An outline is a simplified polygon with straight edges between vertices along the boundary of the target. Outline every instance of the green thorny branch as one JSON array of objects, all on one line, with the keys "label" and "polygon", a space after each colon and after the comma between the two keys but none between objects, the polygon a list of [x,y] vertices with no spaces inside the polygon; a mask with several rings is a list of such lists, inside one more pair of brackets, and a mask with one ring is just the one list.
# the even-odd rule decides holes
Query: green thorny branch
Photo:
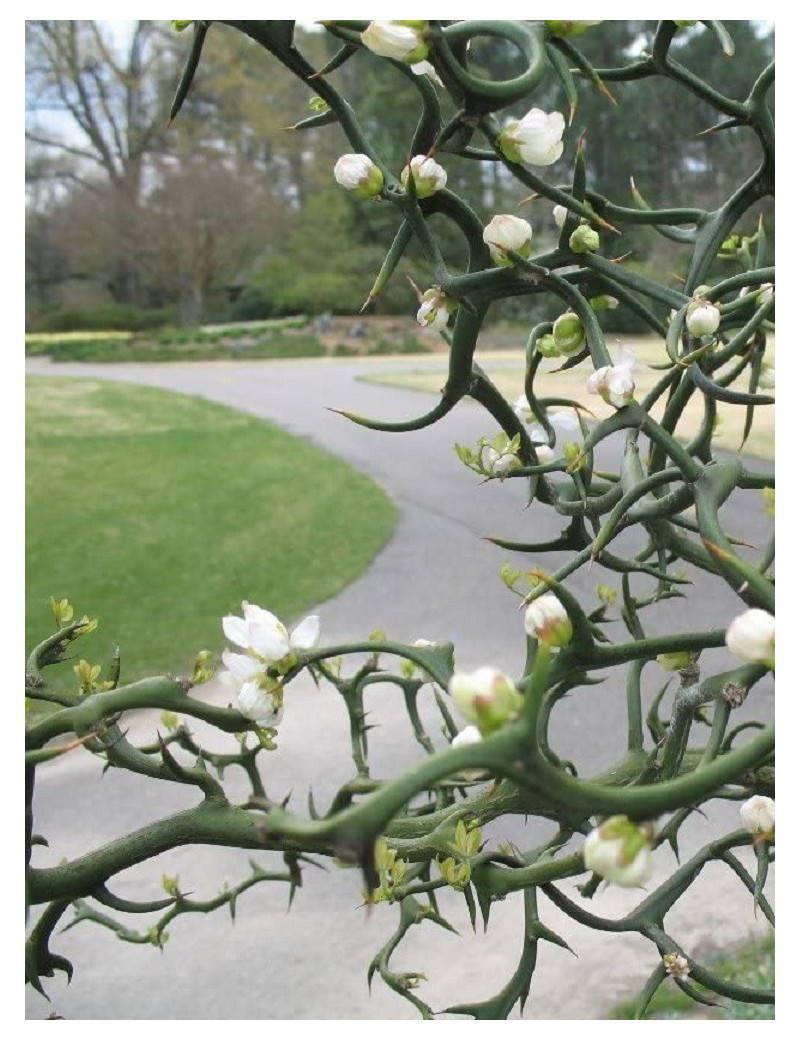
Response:
[{"label": "green thorny branch", "polygon": [[[742,406],[746,442],[755,408],[772,399],[757,393],[775,302],[764,225],[743,236],[742,221],[773,188],[774,127],[766,96],[774,73],[765,69],[744,101],[729,98],[680,63],[671,52],[677,24],[660,22],[648,54],[633,63],[597,72],[579,50],[582,23],[446,22],[376,23],[324,22],[342,48],[317,72],[295,45],[294,22],[223,22],[253,39],[308,86],[325,107],[293,129],[339,123],[359,164],[346,187],[371,194],[397,210],[399,228],[367,301],[377,298],[412,242],[420,245],[448,319],[437,324],[449,344],[449,372],[439,403],[425,415],[397,424],[350,415],[359,424],[381,431],[414,431],[437,421],[467,395],[482,405],[502,430],[501,438],[461,457],[488,478],[525,478],[531,501],[568,520],[561,536],[527,543],[491,540],[521,552],[570,554],[552,575],[537,567],[526,577],[508,568],[503,580],[526,604],[527,664],[516,684],[502,676],[469,700],[470,675],[456,674],[452,645],[400,645],[375,632],[368,640],[297,652],[268,677],[282,688],[303,671],[334,686],[347,713],[354,773],[322,811],[309,793],[307,816],[290,813],[262,775],[262,752],[274,749],[274,732],[233,707],[219,708],[192,696],[193,681],[162,677],[120,686],[118,654],[105,682],[87,665],[76,694],[48,684],[45,674],[94,623],[55,603],[57,629],[28,658],[26,694],[53,707],[28,726],[26,738],[26,892],[38,914],[26,945],[26,978],[42,993],[42,979],[72,966],[49,948],[52,934],[71,904],[78,921],[95,920],[126,941],[164,946],[168,924],[185,914],[235,907],[238,896],[261,881],[285,881],[291,900],[302,881],[301,865],[326,857],[361,868],[366,903],[396,903],[398,927],[368,968],[429,1018],[434,1011],[418,994],[426,975],[392,970],[389,960],[410,929],[426,921],[453,930],[437,901],[447,888],[463,895],[474,927],[479,909],[486,927],[493,902],[523,892],[519,961],[496,996],[446,1009],[478,1019],[504,1018],[527,1000],[541,941],[570,949],[539,917],[540,895],[588,929],[637,933],[652,942],[657,960],[640,1002],[639,1014],[668,976],[696,1000],[709,1003],[715,995],[766,1003],[774,996],[721,978],[690,957],[664,930],[664,918],[710,861],[727,864],[771,923],[764,885],[773,854],[774,831],[738,830],[710,841],[616,921],[597,916],[555,883],[587,874],[588,855],[572,846],[610,816],[624,821],[618,861],[634,865],[663,843],[677,854],[683,821],[712,799],[743,800],[774,793],[774,728],[751,721],[729,725],[747,694],[774,666],[774,651],[747,649],[741,667],[701,675],[702,651],[726,645],[725,629],[647,634],[646,608],[684,595],[692,567],[710,573],[733,590],[761,623],[774,612],[773,543],[756,559],[744,539],[724,528],[720,513],[737,496],[771,489],[774,478],[712,451],[717,401]],[[613,100],[606,84],[665,76],[723,116],[717,128],[749,127],[763,150],[760,167],[713,212],[680,205],[652,209],[634,186],[632,207],[592,191],[581,140],[570,185],[554,185],[524,160],[525,134],[503,124],[510,105],[532,102],[548,67],[563,89],[572,119],[584,81]],[[395,40],[388,61],[419,96],[420,114],[407,153],[445,161],[448,154],[502,165],[509,180],[565,209],[558,246],[536,256],[527,237],[493,235],[457,192],[392,171],[330,76],[383,33]],[[199,789],[197,804],[57,866],[32,866],[32,848],[47,841],[34,833],[34,778],[40,764],[81,747],[115,768]],[[525,399],[542,439],[473,361],[488,311],[509,296],[557,299],[571,320],[571,343],[560,342],[567,368],[588,357],[610,414],[588,426],[580,402],[550,398],[537,387],[539,362],[559,339],[559,322],[535,324],[528,343]],[[593,673],[624,664],[628,752],[602,775],[584,778],[550,744],[550,714],[569,692],[599,681]],[[133,903],[109,889],[119,872],[183,844],[217,844],[282,856],[285,869],[268,869],[251,859],[249,877],[209,899],[190,898],[176,878],[162,878],[165,897]],[[664,377],[639,401],[624,362],[614,366],[591,300],[607,293],[664,337]],[[402,695],[412,736],[425,754],[405,774],[383,781],[370,772],[367,697]],[[617,255],[616,235],[633,225],[650,227],[687,247],[686,273],[681,287],[661,285]],[[600,606],[584,607],[566,580],[593,565],[621,576],[621,614],[630,641],[610,641],[604,630],[618,592],[601,585]],[[524,72],[504,82],[485,78],[466,59],[469,42],[482,35],[503,41],[523,56]],[[551,839],[527,851],[483,840],[482,827],[506,817],[539,817],[555,828]],[[158,737],[138,747],[126,734],[125,714],[141,707],[162,710]],[[465,271],[449,264],[434,232],[433,216],[452,223],[469,247]],[[189,92],[211,23],[199,22],[171,116],[176,117]],[[661,716],[668,682],[650,699],[644,673],[656,662],[679,676],[670,714]],[[236,737],[238,749],[224,754],[206,749],[190,728],[192,718]],[[552,407],[572,409],[583,441],[557,451]],[[703,420],[689,444],[675,436],[678,423],[693,400],[702,401]],[[250,794],[234,802],[225,790],[228,769],[243,770]],[[599,865],[578,891],[588,900],[602,878],[635,885]],[[638,550],[609,551],[610,542],[632,527],[642,533]],[[472,743],[460,739],[452,701],[477,726]],[[741,271],[715,281],[714,265],[719,253],[738,260]],[[595,451],[603,444],[620,462],[612,472],[595,469]],[[754,876],[733,852],[750,845],[757,856]],[[438,84],[409,70],[411,59],[428,61]],[[118,915],[150,915],[143,930],[122,923]],[[730,42],[723,25],[707,22],[725,49]],[[750,370],[747,390],[731,389],[733,379]],[[539,600],[556,627],[535,618]]]}]

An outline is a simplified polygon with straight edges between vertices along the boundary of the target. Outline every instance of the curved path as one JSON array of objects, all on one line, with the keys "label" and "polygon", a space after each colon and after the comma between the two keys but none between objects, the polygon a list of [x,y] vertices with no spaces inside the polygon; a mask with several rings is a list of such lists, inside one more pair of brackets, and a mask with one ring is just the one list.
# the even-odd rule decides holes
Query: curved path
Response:
[{"label": "curved path", "polygon": [[[545,540],[561,528],[539,504],[525,510],[522,481],[485,484],[458,461],[451,447],[495,432],[488,414],[465,403],[431,429],[399,436],[366,431],[327,409],[339,408],[385,419],[408,418],[429,408],[430,396],[356,382],[362,372],[442,365],[442,358],[312,362],[222,362],[150,365],[57,365],[29,360],[27,373],[124,380],[199,395],[274,421],[367,472],[394,497],[400,513],[394,536],[361,578],[315,611],[321,615],[324,643],[363,637],[377,625],[397,640],[451,639],[460,669],[491,663],[518,675],[525,655],[521,619],[497,572],[506,559],[528,568],[532,558],[510,554],[480,539],[487,534],[522,540]],[[283,886],[263,884],[241,898],[235,929],[224,912],[177,921],[164,951],[124,943],[93,925],[83,924],[56,939],[55,947],[75,963],[75,979],[69,990],[58,976],[48,987],[55,1009],[67,1018],[168,1019],[355,1019],[416,1017],[412,1008],[377,981],[369,997],[365,981],[367,965],[393,929],[396,910],[379,906],[369,919],[359,910],[360,884],[354,871],[326,873],[309,869],[289,915]],[[68,755],[38,772],[37,829],[51,838],[52,858],[75,854],[193,802],[192,792],[167,790],[111,770],[98,785],[100,770],[88,755]],[[643,981],[653,968],[653,952],[642,940],[584,932],[548,906],[543,919],[568,939],[580,960],[553,946],[543,949],[524,1017],[555,1020],[595,1018]],[[487,935],[471,936],[462,900],[453,898],[451,919],[463,934],[460,938],[426,925],[398,951],[396,970],[423,970],[431,980],[419,992],[435,1009],[496,992],[516,964],[521,916],[515,898],[495,906]],[[295,790],[291,806],[302,813],[309,787],[322,806],[349,773],[343,713],[335,697],[299,680],[291,686],[277,753],[268,763],[266,786],[275,799]],[[620,692],[609,682],[574,693],[553,715],[553,745],[586,773],[598,771],[619,756],[624,727]],[[666,922],[690,953],[744,937],[754,931],[751,903],[723,872],[708,870]],[[189,848],[165,855],[117,880],[114,890],[124,897],[155,898],[161,873],[180,874],[182,887],[208,898],[226,877],[235,882],[247,873],[247,855],[233,850]],[[416,758],[404,713],[392,694],[372,688],[373,773],[385,776]],[[699,574],[680,608],[682,627],[717,627],[741,609],[736,598]],[[729,528],[757,545],[764,535],[764,513],[752,492],[733,501]],[[720,802],[710,822],[699,816],[685,828],[686,853],[726,826],[736,826],[736,807]],[[494,828],[498,838],[530,844],[546,830],[516,822]],[[595,912],[618,913],[638,895],[609,889],[595,900]],[[572,588],[589,604],[604,572],[581,573]],[[748,716],[771,716],[771,691],[759,688],[751,697]],[[31,991],[27,999],[27,1017],[42,1018],[53,1008]],[[154,719],[144,715],[133,723],[145,739],[152,739]],[[674,629],[674,618],[652,616],[652,631]],[[725,650],[707,653],[709,666],[731,664]],[[619,443],[607,447],[598,464],[611,469]],[[541,561],[552,571],[558,563],[551,554]],[[620,624],[610,634],[622,639]]]}]

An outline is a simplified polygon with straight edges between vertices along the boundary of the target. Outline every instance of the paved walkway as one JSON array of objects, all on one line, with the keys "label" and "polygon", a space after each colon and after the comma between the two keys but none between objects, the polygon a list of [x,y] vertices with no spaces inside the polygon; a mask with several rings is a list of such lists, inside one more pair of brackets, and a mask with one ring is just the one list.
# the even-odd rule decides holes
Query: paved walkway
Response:
[{"label": "paved walkway", "polygon": [[[28,362],[28,372],[125,380],[198,395],[262,416],[340,456],[378,481],[397,502],[400,514],[396,533],[362,578],[320,607],[324,643],[363,637],[377,624],[398,640],[453,639],[462,669],[492,663],[518,674],[523,661],[524,640],[516,602],[496,576],[506,559],[530,567],[531,558],[505,552],[481,540],[487,533],[522,540],[544,540],[561,527],[538,503],[526,511],[519,482],[485,484],[459,463],[451,445],[496,432],[485,412],[465,403],[435,427],[399,437],[361,429],[326,409],[341,408],[386,419],[410,417],[430,407],[431,396],[357,383],[358,374],[442,364],[440,358],[404,360],[51,366],[43,361]],[[55,1008],[68,1018],[400,1019],[415,1016],[411,1007],[376,981],[371,998],[366,989],[366,967],[393,929],[395,910],[379,906],[369,919],[358,909],[360,881],[352,871],[332,869],[327,875],[309,868],[290,914],[285,914],[285,891],[275,885],[260,886],[241,899],[234,929],[225,913],[177,921],[164,952],[124,943],[86,923],[57,938],[55,947],[75,961],[75,980],[68,989],[58,977],[48,987]],[[102,778],[92,758],[76,753],[41,769],[37,790],[37,829],[50,838],[52,859],[77,853],[195,801],[194,793],[150,784],[112,770]],[[568,939],[580,960],[553,946],[542,949],[525,1018],[592,1019],[633,990],[652,970],[653,954],[642,940],[585,932],[548,907],[544,919]],[[430,980],[419,993],[436,1008],[496,992],[514,968],[519,944],[519,901],[511,897],[493,909],[488,935],[471,936],[461,901],[453,899],[453,921],[462,932],[460,939],[426,924],[397,954],[398,970],[423,970]],[[302,813],[308,788],[322,806],[349,773],[343,712],[333,696],[300,679],[290,687],[278,753],[269,759],[266,782],[273,798],[294,792],[291,807]],[[576,692],[553,715],[552,742],[585,773],[596,772],[619,757],[624,729],[621,693],[611,682]],[[721,871],[707,870],[667,923],[690,951],[743,938],[757,928],[746,893]],[[234,882],[247,872],[247,855],[235,850],[188,848],[158,858],[117,880],[114,890],[127,897],[155,898],[162,873],[180,873],[182,885],[208,897],[225,877]],[[374,723],[374,775],[388,775],[416,758],[405,714],[389,688],[375,688],[369,706]],[[735,597],[699,576],[680,608],[685,628],[722,626],[740,609]],[[754,544],[762,537],[763,514],[752,493],[733,502],[729,527]],[[736,822],[736,807],[719,802],[708,821],[699,816],[686,829],[687,850]],[[495,827],[496,836],[528,845],[548,831],[544,826],[512,821]],[[595,912],[617,913],[630,902],[630,894],[609,889],[595,901]],[[759,689],[749,698],[749,715],[770,716],[772,691]],[[582,574],[573,588],[589,604],[603,573]],[[51,1008],[31,992],[27,1005],[28,1018],[43,1018]],[[143,739],[152,739],[154,719],[144,714],[134,722]],[[611,469],[619,442],[605,448],[598,463]],[[674,628],[674,617],[651,618],[653,632]],[[708,666],[731,664],[724,650],[707,654]]]}]

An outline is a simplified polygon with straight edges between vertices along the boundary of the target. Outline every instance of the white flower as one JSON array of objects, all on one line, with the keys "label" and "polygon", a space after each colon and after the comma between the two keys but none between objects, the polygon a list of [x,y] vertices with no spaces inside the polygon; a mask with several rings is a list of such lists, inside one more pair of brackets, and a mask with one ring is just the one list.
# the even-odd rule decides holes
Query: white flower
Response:
[{"label": "white flower", "polygon": [[561,205],[556,205],[552,211],[553,218],[556,225],[559,229],[563,228],[569,212],[565,206]]},{"label": "white flower", "polygon": [[564,647],[571,641],[573,632],[572,623],[561,601],[553,593],[547,593],[531,602],[527,607],[524,619],[525,630],[528,635],[550,646]]},{"label": "white flower", "polygon": [[317,642],[319,635],[319,617],[310,615],[296,627],[290,636],[286,628],[276,616],[261,607],[242,601],[243,619],[233,615],[222,618],[223,632],[230,642],[246,650],[250,656],[262,664],[278,663],[294,651],[311,649]]},{"label": "white flower", "polygon": [[496,264],[503,266],[510,266],[512,261],[506,256],[508,249],[526,257],[531,253],[532,226],[522,218],[509,214],[501,214],[493,217],[489,224],[484,228],[483,239],[488,246],[491,257]]},{"label": "white flower", "polygon": [[523,701],[512,680],[502,672],[492,667],[484,667],[470,673],[456,673],[451,677],[448,687],[449,692],[462,716],[469,722],[475,724],[482,735],[486,735],[498,729],[513,719],[517,714]]},{"label": "white flower", "polygon": [[411,64],[422,62],[427,57],[428,47],[423,38],[423,34],[426,24],[423,20],[410,22],[379,20],[372,21],[361,34],[362,43],[375,54]]},{"label": "white flower", "polygon": [[716,332],[719,326],[721,317],[718,307],[706,299],[701,298],[692,302],[687,309],[686,325],[691,335],[695,337],[701,337],[707,335],[711,335]]},{"label": "white flower", "polygon": [[617,408],[621,408],[632,400],[635,388],[632,372],[636,361],[635,355],[627,346],[620,346],[617,351],[614,366],[605,366],[597,370],[588,378],[586,386],[587,390],[590,394],[599,394],[605,402]]},{"label": "white flower", "polygon": [[421,199],[429,197],[439,190],[445,187],[447,180],[447,174],[443,167],[433,159],[424,155],[417,155],[412,158],[409,164],[405,166],[401,174],[401,182],[406,187],[408,183],[409,175],[413,177],[417,197]]},{"label": "white flower", "polygon": [[497,476],[504,477],[514,469],[519,467],[521,464],[517,455],[510,452],[499,452],[489,444],[483,450],[481,454],[481,460],[484,466]]},{"label": "white flower", "polygon": [[431,328],[437,331],[441,331],[447,326],[450,314],[455,310],[455,302],[449,299],[443,291],[437,287],[428,290],[423,294],[416,318],[418,323],[422,326]]},{"label": "white flower", "polygon": [[465,746],[478,743],[483,739],[480,731],[476,725],[468,725],[457,734],[453,739],[451,745],[453,747]]},{"label": "white flower", "polygon": [[775,803],[772,798],[757,795],[752,797],[739,808],[743,827],[755,836],[770,835],[775,831]]},{"label": "white flower", "polygon": [[749,663],[760,663],[774,669],[775,659],[775,618],[763,609],[753,608],[747,610],[732,621],[727,630],[725,638],[726,645],[735,656]]},{"label": "white flower", "polygon": [[237,709],[246,717],[263,726],[275,726],[281,721],[283,710],[283,690],[279,681],[267,675],[265,664],[249,656],[224,650],[222,656],[226,670],[219,673],[219,679],[235,696]]},{"label": "white flower", "polygon": [[648,832],[623,816],[613,816],[589,834],[584,843],[583,854],[585,866],[602,877],[623,887],[638,887],[649,879],[653,871],[653,856]]},{"label": "white flower", "polygon": [[239,690],[236,697],[236,706],[240,713],[262,727],[276,727],[281,721],[283,714],[283,689],[280,683],[275,682],[268,689],[258,682],[246,682]]},{"label": "white flower", "polygon": [[498,144],[504,155],[512,162],[521,162],[536,166],[550,166],[559,159],[563,151],[562,137],[565,129],[565,117],[559,112],[546,113],[540,109],[532,108],[519,120],[511,121],[502,132]]},{"label": "white flower", "polygon": [[774,284],[770,283],[762,283],[759,288],[759,293],[756,299],[758,304],[762,305],[773,300],[774,298]]},{"label": "white flower", "polygon": [[340,156],[334,167],[334,177],[338,184],[354,193],[361,198],[373,197],[379,194],[383,187],[384,180],[381,171],[368,156],[356,153],[351,153]]}]

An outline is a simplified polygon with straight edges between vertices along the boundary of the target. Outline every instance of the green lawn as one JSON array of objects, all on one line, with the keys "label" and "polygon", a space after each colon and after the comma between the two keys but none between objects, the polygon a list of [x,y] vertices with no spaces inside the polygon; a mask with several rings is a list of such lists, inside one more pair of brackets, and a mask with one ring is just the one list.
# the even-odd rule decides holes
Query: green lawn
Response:
[{"label": "green lawn", "polygon": [[391,533],[396,515],[392,501],[371,481],[333,457],[267,423],[206,401],[148,388],[84,379],[33,377],[27,380],[26,639],[28,650],[54,629],[48,597],[69,598],[77,613],[100,618],[99,630],[76,644],[77,655],[104,665],[115,642],[122,647],[122,681],[167,671],[185,674],[200,647],[220,651],[224,644],[220,620],[225,613],[238,612],[242,598],[269,608],[287,622],[334,594],[363,571]]}]

